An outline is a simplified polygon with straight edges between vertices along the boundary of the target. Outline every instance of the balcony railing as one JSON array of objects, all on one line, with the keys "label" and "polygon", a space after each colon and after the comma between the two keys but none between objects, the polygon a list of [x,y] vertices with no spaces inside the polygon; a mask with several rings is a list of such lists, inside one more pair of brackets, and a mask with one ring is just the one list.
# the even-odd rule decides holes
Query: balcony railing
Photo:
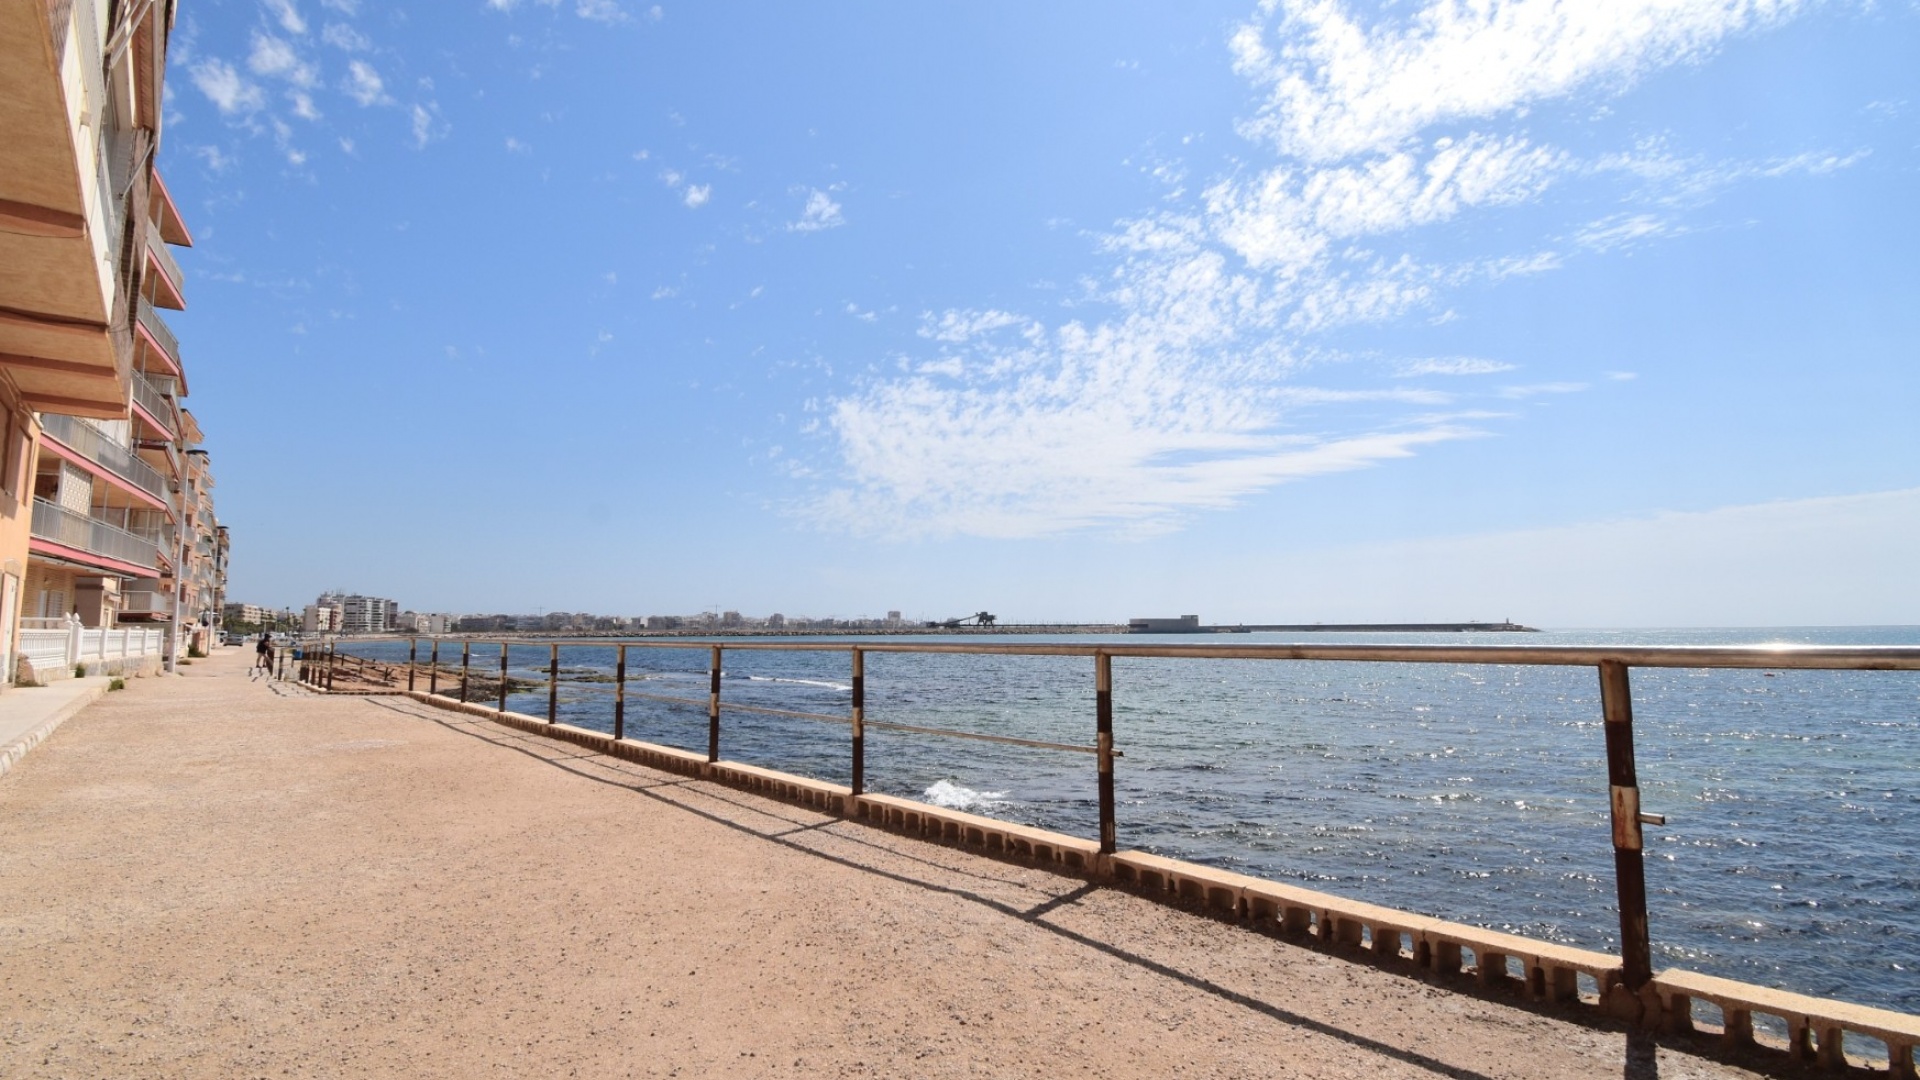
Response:
[{"label": "balcony railing", "polygon": [[175,406],[171,398],[152,382],[139,372],[131,372],[132,391],[135,401],[155,419],[161,423],[170,435],[178,434],[178,422]]},{"label": "balcony railing", "polygon": [[145,234],[147,248],[168,280],[169,287],[176,296],[184,296],[183,284],[184,278],[181,269],[165,243],[160,237],[158,228],[149,225],[142,230]]},{"label": "balcony railing", "polygon": [[132,449],[112,441],[96,428],[77,418],[58,414],[43,414],[41,420],[44,432],[81,455],[102,466],[164,502],[169,494],[165,477],[137,457]]},{"label": "balcony railing", "polygon": [[171,614],[172,606],[172,598],[168,593],[152,591],[122,592],[120,610],[122,615],[131,614]]},{"label": "balcony railing", "polygon": [[176,335],[171,330],[157,312],[149,301],[141,297],[137,305],[137,321],[152,336],[176,367],[183,366]]},{"label": "balcony railing", "polygon": [[35,498],[31,525],[31,536],[145,568],[157,569],[158,559],[157,538],[138,535],[86,515],[77,513],[44,499]]}]

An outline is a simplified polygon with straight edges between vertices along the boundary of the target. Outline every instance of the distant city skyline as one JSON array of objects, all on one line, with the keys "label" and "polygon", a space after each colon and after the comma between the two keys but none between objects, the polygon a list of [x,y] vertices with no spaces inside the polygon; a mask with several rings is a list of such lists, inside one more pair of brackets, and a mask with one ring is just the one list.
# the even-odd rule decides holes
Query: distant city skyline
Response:
[{"label": "distant city skyline", "polygon": [[176,320],[193,349],[196,412],[221,433],[221,509],[234,534],[231,595],[284,606],[342,579],[433,611],[566,609],[997,613],[1012,621],[1089,621],[1199,611],[1212,622],[1518,620],[1543,627],[1920,623],[1920,401],[1915,118],[1920,107],[1920,10],[1910,5],[1626,0],[1605,4],[1065,3],[1022,9],[757,9],[751,19],[700,5],[488,3],[403,11],[341,0],[198,0],[181,8],[161,164],[195,231],[193,305]]}]

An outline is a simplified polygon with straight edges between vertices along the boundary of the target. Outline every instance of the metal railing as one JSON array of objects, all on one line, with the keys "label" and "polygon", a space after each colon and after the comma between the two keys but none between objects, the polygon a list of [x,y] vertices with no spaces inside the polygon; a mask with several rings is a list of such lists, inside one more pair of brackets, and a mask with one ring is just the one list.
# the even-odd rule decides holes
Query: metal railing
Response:
[{"label": "metal railing", "polygon": [[158,539],[130,532],[95,518],[69,510],[45,499],[35,497],[31,525],[31,536],[145,568],[158,568]]},{"label": "metal railing", "polygon": [[41,416],[43,431],[64,445],[165,502],[168,494],[167,480],[138,456],[131,448],[113,441],[98,429],[79,418],[49,413]]},{"label": "metal railing", "polygon": [[[1417,645],[1269,645],[1053,644],[732,642],[568,640],[566,649],[605,648],[614,651],[612,738],[625,739],[626,703],[630,697],[705,710],[708,723],[706,754],[709,763],[720,761],[723,712],[776,715],[848,726],[851,793],[860,797],[865,787],[865,735],[868,728],[1094,755],[1098,793],[1099,852],[1111,856],[1116,851],[1115,758],[1112,666],[1116,659],[1189,659],[1589,667],[1597,672],[1608,779],[1612,846],[1621,935],[1620,962],[1626,988],[1636,992],[1653,980],[1641,826],[1665,820],[1640,811],[1629,672],[1634,668],[1690,669],[1920,671],[1920,647],[1631,647],[1625,648]],[[1077,744],[873,720],[866,715],[865,658],[888,653],[1088,658],[1092,661],[1094,704],[1090,744]],[[721,673],[725,652],[839,652],[848,654],[852,697],[844,716],[723,701]],[[546,721],[558,722],[561,642],[520,640],[450,640],[460,651],[458,672],[441,662],[442,639],[430,638],[430,655],[421,657],[418,638],[411,639],[406,666],[385,665],[384,683],[400,690],[397,671],[404,670],[407,691],[416,689],[425,660],[429,694],[441,694],[441,674],[457,684],[459,701],[468,701],[475,647],[499,649],[497,681],[497,710],[506,712],[510,692],[509,653],[512,648],[548,648]],[[626,660],[633,649],[696,649],[708,651],[710,679],[706,699],[629,691]],[[340,673],[337,646],[328,643],[309,661],[308,680],[327,687]],[[351,678],[377,684],[366,662],[354,662]]]},{"label": "metal railing", "polygon": [[149,333],[177,367],[183,366],[183,360],[181,356],[177,338],[149,301],[143,297],[138,300],[136,311],[137,322]]},{"label": "metal railing", "polygon": [[167,593],[147,590],[122,592],[120,609],[123,614],[170,614],[172,599]]},{"label": "metal railing", "polygon": [[179,426],[175,405],[170,395],[163,391],[139,371],[130,372],[133,398],[154,420],[158,421],[170,436],[177,435]]},{"label": "metal railing", "polygon": [[184,277],[180,267],[164,241],[160,237],[158,228],[150,223],[143,223],[142,231],[145,236],[145,242],[147,249],[154,257],[175,293],[184,297]]}]

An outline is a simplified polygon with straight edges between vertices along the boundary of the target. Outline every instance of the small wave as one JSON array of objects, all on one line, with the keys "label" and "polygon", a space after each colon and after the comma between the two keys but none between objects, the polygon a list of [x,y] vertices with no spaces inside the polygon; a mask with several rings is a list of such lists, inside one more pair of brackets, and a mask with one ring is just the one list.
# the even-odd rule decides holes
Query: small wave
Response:
[{"label": "small wave", "polygon": [[923,800],[938,807],[966,811],[986,808],[1000,803],[1005,800],[1007,793],[978,791],[942,778],[929,786],[922,794]]},{"label": "small wave", "polygon": [[781,683],[819,687],[840,692],[851,692],[852,686],[831,681],[747,675],[737,677],[750,681]]}]

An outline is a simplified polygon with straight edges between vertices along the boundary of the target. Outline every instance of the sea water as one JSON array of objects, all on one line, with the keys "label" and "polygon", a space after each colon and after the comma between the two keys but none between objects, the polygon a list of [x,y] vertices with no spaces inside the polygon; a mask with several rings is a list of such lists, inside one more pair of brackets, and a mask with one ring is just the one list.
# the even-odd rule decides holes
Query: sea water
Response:
[{"label": "sea water", "polygon": [[[1597,675],[1594,669],[1438,664],[1118,658],[1113,663],[1119,844],[1445,918],[1608,952],[1618,948],[1607,777]],[[1920,1013],[1920,673],[1634,669],[1631,673],[1642,809],[1668,818],[1646,829],[1646,872],[1655,962],[1796,991]],[[1093,742],[1093,663],[1088,657],[867,654],[867,718],[1087,746]],[[868,729],[867,789],[1088,837],[1097,835],[1096,777],[1092,755]],[[1810,644],[1920,646],[1920,627],[1848,629],[1617,631],[1419,635],[1250,634],[1227,637],[994,637],[994,643],[1388,643],[1583,646]],[[707,747],[708,646],[628,650],[627,737],[698,750]],[[851,700],[847,653],[732,650],[723,657],[723,701],[845,717]],[[850,771],[847,725],[730,710],[720,739],[723,757],[842,783]],[[613,649],[562,645],[559,719],[585,727],[611,730]],[[513,695],[510,709],[544,716],[547,646],[514,647],[511,674],[542,683],[538,693]],[[355,653],[405,660],[405,643],[353,643]],[[496,673],[499,647],[475,647],[475,672]]]}]

